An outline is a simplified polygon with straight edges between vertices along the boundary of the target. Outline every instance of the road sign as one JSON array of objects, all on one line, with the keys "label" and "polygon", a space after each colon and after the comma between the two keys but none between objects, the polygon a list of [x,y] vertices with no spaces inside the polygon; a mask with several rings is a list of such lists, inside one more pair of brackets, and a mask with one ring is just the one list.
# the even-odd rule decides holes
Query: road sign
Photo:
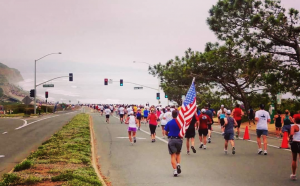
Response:
[{"label": "road sign", "polygon": [[143,89],[143,87],[134,87],[134,91],[135,90]]},{"label": "road sign", "polygon": [[27,95],[22,101],[25,105],[29,105],[32,101]]},{"label": "road sign", "polygon": [[43,87],[54,87],[54,84],[43,84]]}]

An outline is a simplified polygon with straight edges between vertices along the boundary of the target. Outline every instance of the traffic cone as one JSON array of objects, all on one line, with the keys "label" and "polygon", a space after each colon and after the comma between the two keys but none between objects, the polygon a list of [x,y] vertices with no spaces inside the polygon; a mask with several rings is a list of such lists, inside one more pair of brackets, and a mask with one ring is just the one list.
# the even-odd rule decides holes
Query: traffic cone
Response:
[{"label": "traffic cone", "polygon": [[250,140],[250,139],[249,133],[248,126],[246,126],[244,135],[243,139],[246,140]]},{"label": "traffic cone", "polygon": [[288,136],[288,132],[284,132],[284,134],[281,146],[280,148],[283,148],[288,149],[289,148],[288,143],[288,138],[287,140]]}]

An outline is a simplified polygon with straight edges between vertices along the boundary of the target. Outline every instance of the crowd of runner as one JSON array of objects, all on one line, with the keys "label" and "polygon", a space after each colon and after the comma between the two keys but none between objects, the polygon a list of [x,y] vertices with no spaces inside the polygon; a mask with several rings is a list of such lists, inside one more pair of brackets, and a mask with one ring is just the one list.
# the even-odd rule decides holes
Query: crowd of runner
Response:
[{"label": "crowd of runner", "polygon": [[[156,136],[156,131],[157,127],[161,127],[162,131],[162,138],[165,139],[167,135],[169,142],[168,147],[171,158],[171,163],[174,170],[172,175],[176,176],[181,173],[180,160],[180,156],[183,140],[179,136],[179,128],[176,122],[176,118],[181,107],[172,106],[162,107],[161,105],[157,106],[150,106],[147,104],[146,106],[138,105],[90,105],[101,114],[106,116],[106,121],[109,125],[109,117],[114,114],[120,118],[120,123],[128,124],[128,134],[129,140],[132,145],[137,142],[136,137],[136,131],[141,129],[141,124],[148,124],[151,136],[151,142],[155,144]],[[245,114],[238,103],[232,110],[226,109],[224,105],[221,105],[217,113],[207,105],[203,108],[198,108],[194,115],[190,124],[185,134],[187,154],[190,155],[190,148],[196,154],[195,141],[196,132],[198,132],[200,145],[199,148],[205,150],[207,147],[207,143],[212,143],[212,138],[211,133],[215,115],[218,119],[224,139],[224,153],[228,155],[228,142],[231,146],[231,153],[235,155],[236,151],[234,140],[239,138],[242,119]],[[296,180],[297,156],[298,154],[300,158],[300,134],[299,130],[300,124],[300,112],[292,115],[287,109],[284,115],[279,112],[274,117],[276,129],[276,134],[278,138],[283,135],[280,134],[287,131],[292,153],[292,173],[290,177],[292,180]],[[257,154],[268,155],[267,148],[268,124],[271,120],[269,112],[265,111],[265,104],[259,104],[259,110],[254,111],[251,106],[248,111],[249,127],[251,127],[251,123],[256,126],[256,132],[258,148]],[[263,149],[262,146],[262,140],[263,142]]]}]

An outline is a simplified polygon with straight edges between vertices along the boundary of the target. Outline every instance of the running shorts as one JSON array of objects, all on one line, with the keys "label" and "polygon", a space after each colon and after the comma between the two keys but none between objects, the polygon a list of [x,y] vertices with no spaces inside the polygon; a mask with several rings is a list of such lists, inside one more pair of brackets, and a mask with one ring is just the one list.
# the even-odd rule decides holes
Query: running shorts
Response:
[{"label": "running shorts", "polygon": [[268,130],[264,130],[256,129],[257,137],[259,137],[260,139],[261,135],[269,136],[268,135]]},{"label": "running shorts", "polygon": [[141,120],[141,117],[137,117],[137,120]]},{"label": "running shorts", "polygon": [[156,128],[158,126],[151,124],[149,124],[149,126],[151,134],[155,134]]},{"label": "running shorts", "polygon": [[109,118],[110,115],[106,115],[106,118]]},{"label": "running shorts", "polygon": [[136,132],[137,128],[136,130],[136,127],[128,127],[128,132]]},{"label": "running shorts", "polygon": [[240,128],[241,124],[241,120],[236,120],[236,121],[238,125],[239,126],[234,127],[236,128]]},{"label": "running shorts", "polygon": [[291,145],[291,151],[294,153],[300,153],[300,142],[293,141]]},{"label": "running shorts", "polygon": [[206,125],[208,126],[208,130],[212,130],[212,125],[210,124]]},{"label": "running shorts", "polygon": [[199,136],[203,136],[201,135],[206,136],[208,135],[208,129],[200,129],[198,130]]},{"label": "running shorts", "polygon": [[226,133],[225,131],[224,135],[224,139],[227,140],[234,140],[234,133]]},{"label": "running shorts", "polygon": [[222,127],[223,127],[225,123],[224,118],[222,118],[221,120],[220,118],[220,123]]},{"label": "running shorts", "polygon": [[120,118],[123,118],[124,116],[124,114],[120,114]]},{"label": "running shorts", "polygon": [[183,140],[179,138],[180,139],[172,138],[174,139],[169,139],[168,146],[169,154],[180,154],[182,148]]}]

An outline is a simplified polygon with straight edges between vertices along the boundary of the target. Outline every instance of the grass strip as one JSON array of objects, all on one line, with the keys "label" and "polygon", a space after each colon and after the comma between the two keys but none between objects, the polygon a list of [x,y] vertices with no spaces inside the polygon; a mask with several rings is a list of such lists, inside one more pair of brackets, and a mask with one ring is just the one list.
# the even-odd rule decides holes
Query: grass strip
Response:
[{"label": "grass strip", "polygon": [[91,162],[92,154],[91,147],[89,121],[89,115],[85,114],[78,114],[58,132],[40,146],[36,151],[32,152],[28,158],[21,163],[15,166],[13,173],[9,174],[4,174],[0,182],[0,186],[21,185],[87,185],[100,186],[102,185],[97,176]]}]

